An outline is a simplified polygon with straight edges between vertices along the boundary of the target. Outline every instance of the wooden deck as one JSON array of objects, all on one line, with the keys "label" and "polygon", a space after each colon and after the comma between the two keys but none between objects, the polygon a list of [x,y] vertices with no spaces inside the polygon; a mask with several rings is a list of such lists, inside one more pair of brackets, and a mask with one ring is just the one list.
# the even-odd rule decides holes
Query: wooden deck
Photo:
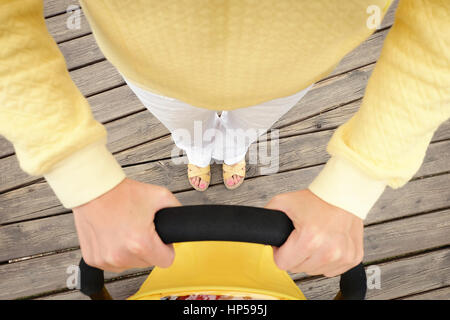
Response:
[{"label": "wooden deck", "polygon": [[[211,188],[203,194],[190,189],[185,174],[185,165],[176,166],[169,160],[173,144],[167,131],[142,105],[128,88],[118,73],[105,59],[96,44],[84,16],[79,31],[66,28],[66,6],[77,2],[73,0],[45,0],[45,14],[48,28],[65,56],[71,76],[91,105],[96,119],[105,124],[109,133],[109,147],[130,177],[144,182],[167,186],[183,204],[223,203],[262,206],[275,194],[306,187],[327,161],[326,145],[335,128],[350,118],[360,105],[367,81],[379,55],[383,41],[393,21],[395,8],[391,8],[380,29],[342,61],[333,74],[317,83],[302,101],[274,126],[279,129],[280,165],[279,173],[268,176],[259,175],[259,166],[249,166],[246,181],[237,191],[225,191],[218,166],[213,167]],[[365,264],[381,267],[381,289],[368,290],[368,299],[450,299],[450,121],[439,127],[428,150],[425,162],[412,181],[400,189],[386,191],[371,212],[365,223]],[[71,211],[63,208],[43,178],[28,176],[20,170],[13,148],[6,140],[0,137],[0,299],[32,298],[45,299],[86,299],[79,291],[66,289],[67,267],[79,261],[80,251]],[[303,274],[291,274],[308,299],[328,299],[333,297],[338,288],[338,278],[310,277]],[[107,285],[114,298],[125,298],[135,292],[148,274],[148,270],[130,270],[121,274],[106,273]]]}]

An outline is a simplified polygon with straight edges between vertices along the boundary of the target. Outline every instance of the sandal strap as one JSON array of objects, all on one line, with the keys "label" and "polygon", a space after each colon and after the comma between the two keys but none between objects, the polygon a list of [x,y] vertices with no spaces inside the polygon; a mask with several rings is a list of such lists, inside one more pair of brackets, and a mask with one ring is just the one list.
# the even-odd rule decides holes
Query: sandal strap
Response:
[{"label": "sandal strap", "polygon": [[199,167],[193,164],[188,164],[188,178],[196,177],[200,177],[203,180],[207,182],[211,181],[210,180],[210,165],[209,165],[205,167]]},{"label": "sandal strap", "polygon": [[243,160],[233,165],[228,165],[224,163],[223,164],[223,176],[225,180],[230,178],[234,175],[238,175],[242,177],[245,177],[246,169],[246,163],[244,158]]}]

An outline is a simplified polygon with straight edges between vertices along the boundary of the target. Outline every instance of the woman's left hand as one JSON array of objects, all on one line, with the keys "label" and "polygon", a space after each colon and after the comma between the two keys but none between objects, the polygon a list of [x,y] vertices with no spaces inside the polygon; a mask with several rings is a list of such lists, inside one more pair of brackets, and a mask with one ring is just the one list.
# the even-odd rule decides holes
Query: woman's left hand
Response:
[{"label": "woman's left hand", "polygon": [[274,247],[274,259],[279,268],[297,273],[304,272],[310,275],[323,275],[331,277],[341,274],[355,266],[361,262],[364,254],[363,247],[363,220],[353,214],[332,205],[322,200],[309,190],[305,189],[289,193],[280,194],[270,200],[266,208],[283,211],[293,222],[295,228],[283,245],[278,248]]}]

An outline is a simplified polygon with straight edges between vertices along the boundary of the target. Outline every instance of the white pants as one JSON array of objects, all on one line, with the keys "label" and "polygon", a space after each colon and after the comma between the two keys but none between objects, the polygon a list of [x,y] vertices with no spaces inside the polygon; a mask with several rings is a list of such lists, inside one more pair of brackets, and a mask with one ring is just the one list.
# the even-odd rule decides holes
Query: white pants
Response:
[{"label": "white pants", "polygon": [[190,163],[200,167],[204,167],[211,163],[212,159],[224,162],[229,165],[235,164],[244,158],[249,147],[261,135],[267,132],[273,124],[292,108],[307,93],[311,86],[293,95],[268,101],[261,104],[229,111],[223,111],[219,117],[217,111],[196,107],[173,98],[158,95],[142,89],[124,78],[130,88],[150,112],[171,132],[173,140],[177,147],[185,151]]}]

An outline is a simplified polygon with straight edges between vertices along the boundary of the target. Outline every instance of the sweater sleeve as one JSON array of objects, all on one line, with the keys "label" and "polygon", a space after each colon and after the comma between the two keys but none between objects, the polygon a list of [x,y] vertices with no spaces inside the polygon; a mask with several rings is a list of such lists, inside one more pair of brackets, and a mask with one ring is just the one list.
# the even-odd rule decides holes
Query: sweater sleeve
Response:
[{"label": "sweater sleeve", "polygon": [[123,171],[106,147],[106,129],[94,119],[87,101],[70,78],[63,56],[47,30],[43,16],[42,0],[0,0],[0,134],[12,142],[21,167],[26,172],[32,175],[44,175],[64,206],[70,208],[83,204],[99,196],[115,186],[125,177]]},{"label": "sweater sleeve", "polygon": [[350,120],[337,129],[327,147],[328,153],[332,156],[323,170],[310,186],[310,190],[325,201],[344,209],[364,219],[387,185],[393,188],[401,187],[412,178],[422,164],[426,151],[434,132],[450,115],[450,0],[400,0],[394,24],[386,39],[379,59],[369,81],[360,109]]}]

